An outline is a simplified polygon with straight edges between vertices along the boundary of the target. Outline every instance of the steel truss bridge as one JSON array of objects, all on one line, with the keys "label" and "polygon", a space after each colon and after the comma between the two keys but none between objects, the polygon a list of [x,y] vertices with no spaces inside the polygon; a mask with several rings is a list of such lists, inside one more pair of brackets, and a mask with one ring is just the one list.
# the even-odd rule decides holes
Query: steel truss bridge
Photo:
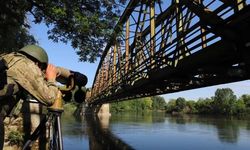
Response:
[{"label": "steel truss bridge", "polygon": [[94,105],[136,98],[180,91],[197,88],[249,79],[250,75],[250,6],[248,1],[244,0],[145,0],[131,0],[127,6],[116,26],[112,38],[106,47],[100,61],[95,77],[91,92],[91,97],[87,99],[87,103]]}]

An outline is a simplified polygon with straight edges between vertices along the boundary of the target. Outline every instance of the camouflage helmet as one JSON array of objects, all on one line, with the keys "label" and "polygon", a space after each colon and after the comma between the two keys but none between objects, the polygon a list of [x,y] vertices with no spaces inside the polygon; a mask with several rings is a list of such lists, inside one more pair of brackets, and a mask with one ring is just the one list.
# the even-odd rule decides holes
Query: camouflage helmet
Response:
[{"label": "camouflage helmet", "polygon": [[48,56],[46,52],[43,48],[40,47],[35,45],[28,45],[24,47],[19,50],[19,52],[22,52],[34,58],[40,62],[41,63],[49,64],[48,63]]}]

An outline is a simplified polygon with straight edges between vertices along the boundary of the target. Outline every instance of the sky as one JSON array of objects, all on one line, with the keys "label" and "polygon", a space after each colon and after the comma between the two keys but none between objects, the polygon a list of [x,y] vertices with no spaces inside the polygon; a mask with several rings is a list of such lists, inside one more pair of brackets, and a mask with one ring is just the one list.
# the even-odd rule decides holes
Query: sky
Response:
[{"label": "sky", "polygon": [[[40,46],[44,48],[47,52],[49,56],[49,62],[57,66],[67,68],[71,70],[80,72],[84,74],[88,77],[88,82],[87,87],[92,87],[93,82],[95,75],[96,70],[99,63],[98,60],[96,63],[80,62],[75,50],[70,46],[70,43],[66,44],[61,42],[55,43],[51,40],[49,40],[47,34],[48,28],[43,24],[34,24],[30,19],[29,21],[31,25],[30,33],[35,36],[35,37],[38,41]],[[214,96],[216,89],[221,88],[231,88],[236,96],[239,97],[244,94],[250,94],[250,80],[246,80],[246,81],[237,82],[233,83],[214,86],[209,87],[190,90],[168,94],[162,95],[165,99],[166,100],[175,99],[179,97],[183,97],[188,100],[196,100],[199,98],[205,98]]]},{"label": "sky", "polygon": [[56,43],[51,40],[48,39],[47,33],[48,29],[46,25],[42,24],[35,24],[30,21],[31,25],[30,33],[36,38],[40,46],[45,49],[48,54],[49,58],[49,63],[72,70],[73,71],[77,71],[86,75],[87,75],[88,79],[87,87],[91,87],[94,79],[96,68],[97,70],[98,63],[94,63],[80,62],[75,50],[71,47],[70,43],[66,44],[61,42]]}]

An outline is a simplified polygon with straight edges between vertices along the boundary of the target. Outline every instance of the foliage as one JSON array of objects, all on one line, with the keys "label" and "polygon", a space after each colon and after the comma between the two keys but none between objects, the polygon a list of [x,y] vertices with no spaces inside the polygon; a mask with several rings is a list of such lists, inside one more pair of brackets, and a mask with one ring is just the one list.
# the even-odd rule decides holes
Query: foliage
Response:
[{"label": "foliage", "polygon": [[198,111],[195,106],[196,104],[196,102],[194,101],[189,100],[191,101],[186,101],[185,112],[186,113],[197,113]]},{"label": "foliage", "polygon": [[126,101],[114,103],[111,104],[111,112],[130,111],[134,111],[139,112],[137,111],[152,110],[163,110],[169,113],[179,113],[202,114],[214,114],[233,115],[246,114],[250,112],[250,95],[242,95],[237,101],[237,99],[233,92],[230,88],[223,88],[221,89],[217,89],[214,96],[210,98],[199,98],[197,101],[189,100],[188,101],[184,98],[180,97],[176,99],[171,99],[166,103],[163,97],[158,96],[136,99],[130,101]]},{"label": "foliage", "polygon": [[24,46],[24,45],[36,43],[35,39],[28,31],[29,26],[26,22],[26,18],[25,14],[26,10],[26,6],[23,2],[23,1],[14,0],[11,0],[7,1],[1,1],[0,10],[0,53],[8,52],[17,50]]},{"label": "foliage", "polygon": [[176,100],[173,99],[171,100],[167,103],[166,110],[166,111],[170,113],[171,112],[177,111],[176,110]]},{"label": "foliage", "polygon": [[167,107],[166,112],[171,113],[177,113],[175,112],[182,113],[188,113],[209,114],[214,114],[233,115],[244,114],[250,112],[250,95],[242,95],[237,101],[237,99],[233,92],[230,88],[223,88],[221,89],[217,89],[214,96],[211,98],[200,98],[196,101],[186,101],[185,98],[179,98],[170,100],[167,104],[166,109]]},{"label": "foliage", "polygon": [[16,145],[20,146],[23,142],[23,134],[17,131],[10,131],[9,135],[8,136],[9,141],[11,145]]},{"label": "foliage", "polygon": [[246,106],[246,107],[250,107],[250,95],[247,95],[245,94],[241,96],[240,99],[241,100],[243,100]]},{"label": "foliage", "polygon": [[[126,0],[86,0],[82,1],[76,0],[55,1],[47,0],[38,1],[32,0],[10,0],[1,2],[0,19],[0,50],[2,51],[8,49],[14,50],[27,43],[34,42],[34,38],[27,32],[30,27],[27,21],[27,14],[29,15],[29,19],[34,18],[32,22],[39,23],[45,23],[49,28],[48,37],[55,42],[61,41],[65,43],[71,42],[72,47],[76,49],[81,61],[87,61],[94,62],[96,58],[101,56],[103,48],[113,31],[114,26],[118,19],[121,11],[120,9],[120,5],[125,5]],[[5,45],[4,41],[8,41]]]},{"label": "foliage", "polygon": [[237,102],[236,100],[235,106],[234,113],[238,114],[243,113],[245,113],[246,109],[246,105],[243,100],[238,100]]},{"label": "foliage", "polygon": [[236,100],[236,97],[233,92],[230,88],[223,88],[221,89],[217,89],[215,93],[213,105],[215,113],[226,114],[233,114],[235,104]]},{"label": "foliage", "polygon": [[148,110],[152,109],[152,103],[153,103],[151,98],[150,97],[146,97],[146,99],[145,97],[143,103],[142,100],[140,105],[142,109],[143,110]]},{"label": "foliage", "polygon": [[[130,111],[138,112],[139,111],[157,110],[161,110],[165,108],[165,106],[166,102],[165,102],[164,98],[156,96],[157,97],[149,97],[134,99],[132,100],[119,102],[115,103],[111,103],[111,112],[115,112]],[[163,107],[157,107],[160,109],[156,109],[156,105],[157,106],[161,106],[159,105],[163,105]],[[152,106],[154,105],[155,107]]]},{"label": "foliage", "polygon": [[153,96],[152,98],[151,96],[152,102],[152,109],[155,110],[165,110],[166,108],[166,102],[164,98],[159,96]]},{"label": "foliage", "polygon": [[212,106],[213,100],[208,98],[204,99],[200,98],[196,103],[195,106],[197,110],[198,113],[203,114],[209,114],[213,113],[213,109]]},{"label": "foliage", "polygon": [[177,112],[181,112],[184,108],[185,107],[186,101],[184,98],[180,97],[178,99],[177,97],[176,104],[176,108]]}]

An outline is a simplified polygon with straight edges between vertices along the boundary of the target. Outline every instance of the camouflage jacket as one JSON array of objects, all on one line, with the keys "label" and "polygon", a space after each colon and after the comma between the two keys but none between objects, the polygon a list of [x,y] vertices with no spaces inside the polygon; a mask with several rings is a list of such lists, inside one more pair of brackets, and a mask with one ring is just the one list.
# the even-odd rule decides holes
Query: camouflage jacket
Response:
[{"label": "camouflage jacket", "polygon": [[[15,83],[13,92],[17,92],[19,86],[20,86],[24,89],[36,99],[42,103],[46,105],[51,105],[53,104],[59,90],[56,85],[54,81],[46,81],[45,76],[37,65],[32,61],[26,57],[26,56],[16,52],[14,52],[0,57],[6,62],[7,69],[6,73],[7,77],[7,84],[14,83]],[[7,87],[6,90],[8,90]]]}]

